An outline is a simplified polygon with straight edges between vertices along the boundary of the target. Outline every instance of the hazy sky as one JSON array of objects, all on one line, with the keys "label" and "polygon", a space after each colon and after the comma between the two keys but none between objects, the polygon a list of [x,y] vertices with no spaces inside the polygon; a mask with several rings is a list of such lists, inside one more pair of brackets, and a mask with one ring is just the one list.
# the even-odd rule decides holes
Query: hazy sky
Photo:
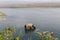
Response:
[{"label": "hazy sky", "polygon": [[36,3],[40,2],[38,3],[50,2],[60,2],[60,0],[0,0],[0,4],[3,3],[1,4],[5,3],[3,4],[8,3],[33,3],[38,2]]}]

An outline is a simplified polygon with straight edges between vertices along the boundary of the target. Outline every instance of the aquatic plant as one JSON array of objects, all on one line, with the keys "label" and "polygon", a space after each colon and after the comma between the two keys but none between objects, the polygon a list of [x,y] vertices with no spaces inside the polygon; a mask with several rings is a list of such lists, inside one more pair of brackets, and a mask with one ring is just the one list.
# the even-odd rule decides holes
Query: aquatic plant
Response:
[{"label": "aquatic plant", "polygon": [[[10,28],[5,28],[4,32],[0,32],[0,40],[9,40],[10,39],[10,40],[13,40],[13,31],[12,31],[13,29]],[[53,35],[53,32],[47,32],[47,31],[46,32],[36,32],[37,34],[39,34],[40,40],[59,40],[57,38],[54,38],[52,35]],[[20,32],[19,36],[16,37],[15,38],[14,40],[22,40],[21,37],[22,36],[22,32]],[[33,40],[31,38],[27,38],[28,40]],[[15,28],[14,28],[15,29]],[[16,31],[16,30],[15,30]]]},{"label": "aquatic plant", "polygon": [[3,32],[0,32],[0,40],[4,40],[4,37]]},{"label": "aquatic plant", "polygon": [[13,40],[20,40],[19,37],[17,37]]},{"label": "aquatic plant", "polygon": [[[6,40],[11,39],[9,40],[13,39],[13,32],[15,34],[16,33],[16,29],[14,28],[12,28],[8,26],[6,26],[4,30],[4,35]],[[13,26],[12,25],[12,27],[13,27]]]},{"label": "aquatic plant", "polygon": [[2,12],[0,12],[0,16],[6,16],[6,14]]},{"label": "aquatic plant", "polygon": [[[4,31],[2,32],[0,32],[0,40],[22,40],[22,37],[23,35],[21,31],[15,38],[13,35],[14,34],[16,34],[16,28],[14,26],[8,25],[4,28]],[[58,40],[58,38],[53,37],[53,34],[55,33],[47,31],[43,32],[35,31],[39,36],[39,40]],[[30,37],[26,39],[31,40],[33,39]],[[14,38],[13,39],[13,37],[14,37]]]},{"label": "aquatic plant", "polygon": [[5,21],[6,20],[6,16],[8,15],[4,14],[6,13],[0,12],[0,22]]},{"label": "aquatic plant", "polygon": [[40,39],[41,40],[58,40],[58,38],[55,38],[51,35],[53,35],[53,32],[37,32],[38,35],[39,33]]}]

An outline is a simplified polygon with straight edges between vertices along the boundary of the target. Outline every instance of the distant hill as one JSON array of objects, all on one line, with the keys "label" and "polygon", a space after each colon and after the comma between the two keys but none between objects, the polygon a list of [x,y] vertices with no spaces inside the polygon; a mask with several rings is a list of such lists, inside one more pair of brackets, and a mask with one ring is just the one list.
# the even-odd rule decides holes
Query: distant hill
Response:
[{"label": "distant hill", "polygon": [[24,8],[35,7],[60,7],[60,3],[30,3],[28,4],[0,4],[0,8],[20,8],[20,7]]}]

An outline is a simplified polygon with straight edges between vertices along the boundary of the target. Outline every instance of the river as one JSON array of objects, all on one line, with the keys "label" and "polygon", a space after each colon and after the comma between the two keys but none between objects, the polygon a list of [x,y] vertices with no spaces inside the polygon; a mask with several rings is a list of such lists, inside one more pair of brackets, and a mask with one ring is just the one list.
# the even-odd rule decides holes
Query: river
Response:
[{"label": "river", "polygon": [[[59,34],[60,36],[60,8],[0,8],[0,11],[5,13],[7,16],[6,18],[7,20],[0,22],[0,28],[2,28],[2,29],[6,26],[3,26],[8,23],[12,23],[13,24],[17,27],[15,28],[20,28],[22,31],[21,27],[22,29],[26,23],[31,23],[35,24],[36,28],[40,30],[41,31],[51,31],[55,33],[57,35],[54,35],[58,38],[60,38]],[[0,29],[0,30],[1,30],[1,29]]]}]

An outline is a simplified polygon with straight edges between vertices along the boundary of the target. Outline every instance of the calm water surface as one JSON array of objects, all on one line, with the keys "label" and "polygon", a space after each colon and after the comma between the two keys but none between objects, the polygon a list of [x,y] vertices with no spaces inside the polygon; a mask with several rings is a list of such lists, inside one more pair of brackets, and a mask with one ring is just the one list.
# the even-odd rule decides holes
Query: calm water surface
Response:
[{"label": "calm water surface", "polygon": [[[22,30],[24,29],[24,25],[27,23],[31,23],[35,24],[36,28],[40,30],[41,31],[53,31],[56,35],[55,36],[59,38],[60,38],[59,34],[60,36],[60,8],[0,8],[0,11],[4,12],[7,16],[7,18],[6,16],[7,20],[0,22],[0,27],[1,29],[0,30],[4,28],[6,23],[11,23],[15,25],[17,29],[19,28],[19,30]],[[18,31],[18,30],[17,30],[17,31]]]}]

